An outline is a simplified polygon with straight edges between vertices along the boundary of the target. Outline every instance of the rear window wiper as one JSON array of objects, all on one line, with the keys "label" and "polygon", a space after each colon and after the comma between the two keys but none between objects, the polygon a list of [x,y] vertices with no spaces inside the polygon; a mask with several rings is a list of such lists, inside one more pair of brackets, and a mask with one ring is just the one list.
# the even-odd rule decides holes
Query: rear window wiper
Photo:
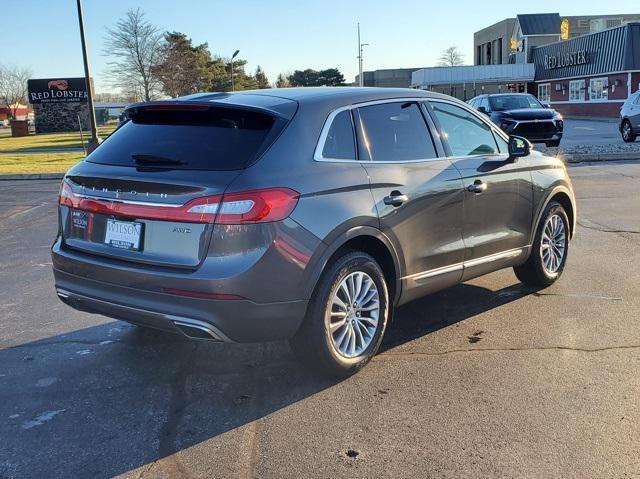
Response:
[{"label": "rear window wiper", "polygon": [[138,164],[143,165],[186,165],[185,161],[178,160],[156,155],[146,154],[132,154],[131,156],[134,161]]}]

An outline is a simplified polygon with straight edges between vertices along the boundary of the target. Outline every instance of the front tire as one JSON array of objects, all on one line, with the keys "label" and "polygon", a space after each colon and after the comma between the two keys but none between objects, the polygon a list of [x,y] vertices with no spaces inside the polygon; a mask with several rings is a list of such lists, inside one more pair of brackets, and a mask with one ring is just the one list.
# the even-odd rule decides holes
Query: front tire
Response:
[{"label": "front tire", "polygon": [[365,365],[378,351],[385,331],[389,314],[389,298],[385,277],[379,265],[370,255],[362,252],[347,252],[327,266],[315,290],[302,326],[290,342],[293,352],[305,363],[323,375],[334,377],[344,377],[352,375]]},{"label": "front tire", "polygon": [[622,124],[621,129],[621,133],[622,137],[625,142],[630,143],[635,142],[637,136],[633,131],[631,124],[629,120],[625,120]]},{"label": "front tire", "polygon": [[569,223],[567,215],[562,205],[555,201],[551,201],[546,207],[536,231],[535,237],[530,255],[526,262],[521,265],[514,267],[514,271],[519,280],[526,285],[537,287],[545,287],[551,285],[561,276],[567,259],[569,247]]}]

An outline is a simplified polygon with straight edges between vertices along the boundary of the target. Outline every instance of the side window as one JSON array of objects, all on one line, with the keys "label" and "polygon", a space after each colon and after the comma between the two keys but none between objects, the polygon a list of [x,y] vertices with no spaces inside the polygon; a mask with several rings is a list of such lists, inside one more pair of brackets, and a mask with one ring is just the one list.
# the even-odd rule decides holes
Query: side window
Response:
[{"label": "side window", "polygon": [[499,152],[505,154],[509,152],[508,147],[508,142],[500,135],[496,132],[494,132],[494,136],[497,144]]},{"label": "side window", "polygon": [[432,109],[440,123],[446,138],[454,156],[461,156],[495,154],[499,152],[498,147],[491,128],[474,114],[460,107],[447,103],[435,102],[431,102]]},{"label": "side window", "polygon": [[425,120],[417,103],[413,102],[400,102],[396,103],[386,103],[359,108],[360,132],[358,139],[359,154],[362,159],[369,159],[373,161],[404,161],[429,159],[437,157],[436,150]]},{"label": "side window", "polygon": [[356,160],[355,147],[355,143],[350,110],[345,110],[337,114],[333,120],[327,134],[322,152],[323,158]]},{"label": "side window", "polygon": [[472,108],[477,109],[477,99],[472,99],[474,100],[469,101],[469,104]]},{"label": "side window", "polygon": [[490,111],[490,109],[488,97],[486,97],[486,96],[482,98],[480,106],[484,107],[486,111]]}]

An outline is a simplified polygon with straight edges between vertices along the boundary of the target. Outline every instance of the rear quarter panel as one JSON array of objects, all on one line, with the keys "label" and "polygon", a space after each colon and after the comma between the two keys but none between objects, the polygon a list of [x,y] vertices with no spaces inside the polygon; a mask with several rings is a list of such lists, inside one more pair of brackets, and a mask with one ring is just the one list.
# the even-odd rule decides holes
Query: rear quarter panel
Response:
[{"label": "rear quarter panel", "polygon": [[[275,143],[258,162],[243,172],[228,188],[228,192],[274,187],[288,187],[300,193],[298,204],[288,219],[301,227],[296,237],[304,242],[304,250],[310,253],[306,260],[298,263],[299,270],[291,277],[296,279],[295,289],[305,288],[307,298],[311,291],[307,286],[315,283],[317,264],[323,262],[327,248],[340,238],[346,238],[349,230],[365,227],[379,229],[379,222],[366,171],[358,162],[343,162],[315,161],[313,155],[324,123],[331,111],[344,104],[329,104],[325,101],[316,105],[312,103],[300,107],[294,118]],[[274,262],[270,275],[280,274]]]}]

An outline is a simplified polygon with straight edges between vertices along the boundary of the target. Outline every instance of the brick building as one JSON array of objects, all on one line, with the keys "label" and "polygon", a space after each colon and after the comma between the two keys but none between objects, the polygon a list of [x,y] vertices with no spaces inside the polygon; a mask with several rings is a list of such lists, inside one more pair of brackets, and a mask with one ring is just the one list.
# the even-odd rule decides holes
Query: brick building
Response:
[{"label": "brick building", "polygon": [[[478,94],[498,92],[529,92],[565,115],[611,117],[617,116],[623,102],[633,93],[640,89],[640,21],[634,21],[639,15],[609,15],[602,17],[562,17],[558,14],[531,14],[505,20],[476,33],[476,66],[438,68],[426,68],[413,72],[411,86],[449,94],[467,100]],[[504,47],[508,41],[508,55]]]}]

